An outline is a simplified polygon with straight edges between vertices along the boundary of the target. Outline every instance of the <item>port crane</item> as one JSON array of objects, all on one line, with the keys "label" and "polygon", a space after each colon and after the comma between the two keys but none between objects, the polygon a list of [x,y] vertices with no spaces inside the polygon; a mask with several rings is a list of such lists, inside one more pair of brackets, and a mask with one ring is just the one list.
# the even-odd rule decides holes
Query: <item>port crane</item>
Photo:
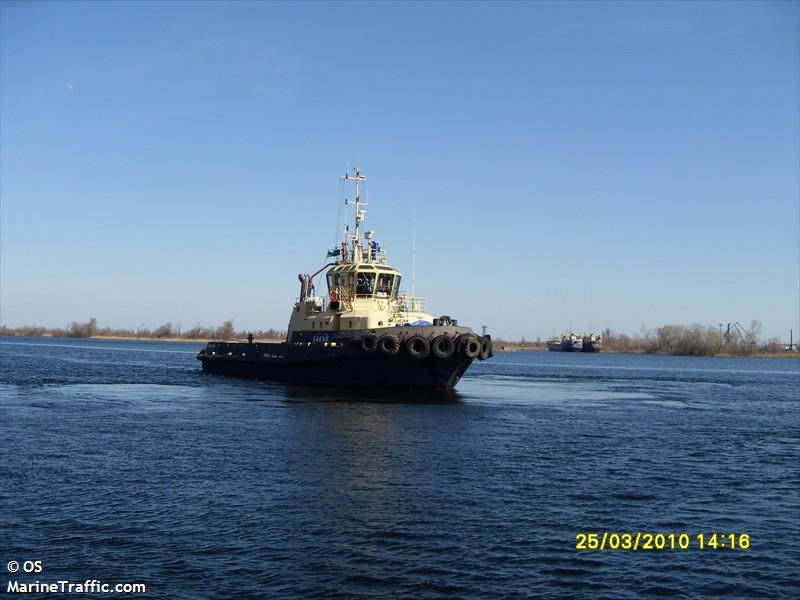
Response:
[{"label": "port crane", "polygon": [[732,323],[728,323],[726,332],[724,336],[724,342],[725,346],[729,346],[731,343],[731,339],[735,334],[743,344],[749,347],[749,349],[752,353],[755,345],[755,341],[752,335],[748,333],[746,329],[738,322],[734,322]]}]

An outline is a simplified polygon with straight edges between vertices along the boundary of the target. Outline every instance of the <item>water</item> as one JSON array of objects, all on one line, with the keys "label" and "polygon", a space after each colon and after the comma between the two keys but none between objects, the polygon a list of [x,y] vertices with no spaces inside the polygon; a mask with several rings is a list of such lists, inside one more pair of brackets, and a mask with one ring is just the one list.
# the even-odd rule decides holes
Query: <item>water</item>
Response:
[{"label": "water", "polygon": [[[800,415],[800,364],[796,360],[506,353],[471,367],[454,396],[397,393],[378,403],[381,394],[340,393],[204,375],[194,357],[199,344],[0,338],[1,505],[0,582],[6,590],[8,560],[42,560],[44,569],[39,575],[15,576],[19,581],[99,580],[147,583],[149,598],[392,597],[796,597],[800,588]],[[689,533],[746,532],[752,539],[748,551],[692,548],[684,551],[576,551],[576,533],[588,531]]]}]

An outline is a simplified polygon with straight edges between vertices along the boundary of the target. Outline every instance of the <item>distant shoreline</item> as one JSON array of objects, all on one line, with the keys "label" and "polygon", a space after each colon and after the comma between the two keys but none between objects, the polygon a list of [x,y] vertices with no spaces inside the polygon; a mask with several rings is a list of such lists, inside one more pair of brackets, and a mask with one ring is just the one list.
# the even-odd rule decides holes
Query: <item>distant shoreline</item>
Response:
[{"label": "distant shoreline", "polygon": [[204,327],[199,324],[183,330],[180,325],[174,326],[169,322],[153,329],[142,326],[135,329],[100,327],[96,319],[92,318],[87,322],[72,322],[64,328],[59,328],[30,325],[11,327],[0,325],[0,335],[11,336],[46,337],[72,339],[101,339],[142,340],[203,343],[213,340],[244,340],[251,336],[259,342],[268,343],[283,341],[286,336],[286,332],[274,329],[261,330],[255,329],[239,330],[235,328],[232,320],[225,321],[222,326]]},{"label": "distant shoreline", "polygon": [[[8,333],[3,333],[2,337],[22,337],[41,338],[71,340],[109,340],[132,341],[167,342],[196,343],[206,343],[217,340],[210,338],[166,337],[162,338],[130,336],[97,335],[86,337],[60,336],[49,334],[35,335],[31,335]],[[282,343],[285,339],[269,338],[254,338],[253,343]],[[234,341],[248,341],[245,339],[237,339]]]},{"label": "distant shoreline", "polygon": [[[82,338],[85,339],[112,340],[150,341],[193,343],[205,343],[218,340],[202,338],[197,339],[181,337],[157,338],[129,336],[93,336],[90,338]],[[273,338],[253,338],[254,343],[280,343],[286,340]],[[246,341],[248,340],[237,339],[232,341]],[[71,339],[80,339],[78,338],[68,338]]]},{"label": "distant shoreline", "polygon": [[[27,337],[72,340],[108,340],[154,342],[199,343],[206,343],[219,340],[215,338],[200,338],[172,337],[156,338],[150,337],[99,335],[83,337],[58,336],[46,333],[41,335],[27,335],[15,333],[3,333],[2,337]],[[800,353],[787,351],[782,353],[757,353],[748,354],[722,353],[702,355],[708,357],[781,358],[800,359]],[[494,341],[494,350],[498,352],[548,352],[546,346],[523,346],[517,343],[500,341]],[[648,352],[644,350],[629,350],[603,349],[599,354],[635,354],[659,356],[697,356],[688,354],[671,354],[660,352]],[[253,343],[268,343],[273,344],[285,342],[283,338],[254,338]],[[227,341],[245,342],[247,340],[237,337]],[[562,354],[584,354],[579,352]]]},{"label": "distant shoreline", "polygon": [[[721,357],[734,358],[738,357],[747,358],[777,358],[800,359],[800,353],[796,352],[768,353],[761,353],[755,352],[751,354],[723,353],[708,354],[704,355],[680,354],[672,354],[661,352],[649,352],[645,350],[626,350],[604,349],[598,354],[627,354],[661,356],[688,356]],[[500,341],[494,341],[494,350],[498,352],[548,352],[547,346],[521,346],[520,344]],[[565,352],[561,354],[585,354],[581,352]]]}]

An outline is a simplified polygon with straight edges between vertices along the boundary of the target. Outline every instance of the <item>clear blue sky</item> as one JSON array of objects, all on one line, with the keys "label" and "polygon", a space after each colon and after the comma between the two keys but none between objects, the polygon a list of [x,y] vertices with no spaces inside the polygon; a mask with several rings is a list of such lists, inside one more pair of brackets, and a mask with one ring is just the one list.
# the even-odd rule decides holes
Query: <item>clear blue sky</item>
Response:
[{"label": "clear blue sky", "polygon": [[765,337],[800,333],[800,15],[797,2],[623,3],[309,3],[1,2],[0,7],[0,321],[7,325],[37,324],[55,326],[95,316],[103,326],[214,325],[232,317],[239,328],[285,328],[298,287],[297,273],[317,270],[335,239],[340,175],[358,161],[368,177],[368,223],[410,285],[412,221],[417,210],[417,294],[427,296],[430,310],[509,338],[548,336],[568,328],[633,332],[646,325],[763,321]]}]

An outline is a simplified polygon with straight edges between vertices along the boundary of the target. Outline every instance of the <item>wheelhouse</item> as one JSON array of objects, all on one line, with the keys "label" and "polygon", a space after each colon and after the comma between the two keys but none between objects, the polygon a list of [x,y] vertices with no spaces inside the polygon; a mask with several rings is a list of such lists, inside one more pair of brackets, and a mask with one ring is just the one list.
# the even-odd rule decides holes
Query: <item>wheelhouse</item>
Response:
[{"label": "wheelhouse", "polygon": [[364,264],[355,265],[349,264],[335,266],[328,271],[327,280],[329,297],[333,300],[340,298],[345,299],[397,299],[400,288],[401,274],[390,267],[382,265]]},{"label": "wheelhouse", "polygon": [[[343,331],[360,331],[386,327],[432,323],[433,317],[425,311],[424,300],[400,291],[402,274],[387,264],[386,252],[374,237],[375,231],[361,232],[366,212],[363,208],[366,204],[360,200],[359,185],[365,179],[356,168],[354,176],[345,175],[344,179],[355,183],[355,226],[353,231],[345,224],[342,244],[327,251],[327,258],[337,257],[335,261],[327,264],[312,275],[299,274],[300,294],[289,323],[289,339],[296,332]],[[315,286],[313,282],[324,270],[328,296],[314,294]]]}]

